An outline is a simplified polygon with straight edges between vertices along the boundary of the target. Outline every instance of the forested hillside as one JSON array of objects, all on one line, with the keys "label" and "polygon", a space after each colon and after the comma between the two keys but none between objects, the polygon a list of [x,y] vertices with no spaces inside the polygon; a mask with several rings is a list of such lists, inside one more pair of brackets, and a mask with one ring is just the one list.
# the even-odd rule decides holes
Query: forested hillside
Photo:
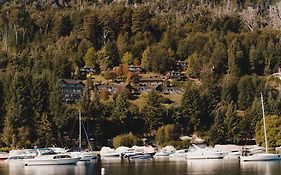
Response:
[{"label": "forested hillside", "polygon": [[[260,98],[262,92],[265,99],[265,110],[267,115],[281,116],[280,79],[272,76],[281,65],[281,17],[281,2],[272,0],[113,0],[0,0],[0,92],[1,146],[16,147],[45,146],[53,144],[70,146],[73,138],[77,138],[74,127],[78,117],[78,108],[82,109],[83,120],[91,138],[95,138],[95,144],[102,144],[108,139],[117,135],[131,132],[141,138],[145,134],[151,136],[161,125],[174,124],[178,135],[190,135],[196,132],[212,143],[233,143],[254,138],[256,127],[262,116]],[[62,99],[58,82],[62,78],[79,78],[79,68],[85,66],[93,66],[99,75],[123,63],[139,65],[148,72],[161,73],[174,69],[177,60],[186,61],[188,65],[186,70],[187,80],[178,82],[184,90],[180,105],[167,106],[162,95],[154,91],[148,94],[141,105],[135,106],[126,92],[122,91],[108,99],[100,98],[101,94],[89,85],[85,89],[83,97],[78,104],[65,103]],[[280,140],[281,132],[273,135]],[[275,142],[271,146],[279,145]]]}]

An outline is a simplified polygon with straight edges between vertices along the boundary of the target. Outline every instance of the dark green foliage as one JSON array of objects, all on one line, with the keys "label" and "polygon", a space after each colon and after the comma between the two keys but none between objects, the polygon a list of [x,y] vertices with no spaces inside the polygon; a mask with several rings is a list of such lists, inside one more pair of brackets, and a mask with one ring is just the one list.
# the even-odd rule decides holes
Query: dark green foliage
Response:
[{"label": "dark green foliage", "polygon": [[188,126],[184,126],[188,128],[183,128],[187,131],[192,132],[197,131],[201,128],[199,128],[202,116],[201,111],[202,102],[199,90],[195,87],[187,87],[182,97],[181,108],[181,114],[183,118],[187,121]]},{"label": "dark green foliage", "polygon": [[128,134],[120,135],[119,135],[113,138],[113,145],[116,149],[117,148],[121,146],[124,146],[131,147],[135,145],[141,145],[141,139],[140,139],[136,136],[131,133]]},{"label": "dark green foliage", "polygon": [[145,124],[147,129],[152,130],[158,128],[158,127],[163,125],[164,121],[163,122],[163,117],[165,114],[164,108],[163,108],[161,103],[160,102],[160,95],[155,91],[153,91],[148,94],[146,101],[142,110],[143,119],[145,120]]},{"label": "dark green foliage", "polygon": [[[77,117],[80,108],[90,136],[95,139],[95,144],[107,144],[106,140],[120,133],[132,132],[141,135],[167,124],[175,123],[181,134],[191,134],[197,131],[204,133],[209,132],[214,143],[231,142],[254,138],[256,122],[260,120],[260,93],[264,93],[266,113],[272,115],[281,115],[280,82],[265,77],[277,72],[281,64],[280,23],[278,13],[273,11],[276,1],[259,0],[227,1],[213,0],[209,1],[189,0],[150,1],[130,0],[126,4],[111,0],[101,1],[94,0],[81,2],[72,0],[62,1],[28,1],[6,1],[0,3],[0,114],[2,141],[8,146],[20,147],[25,146],[47,146],[54,143],[66,143],[73,146],[69,140],[72,135],[69,130]],[[176,60],[184,60],[189,64],[185,72],[190,85],[184,81],[174,81],[168,84],[188,85],[179,105],[155,92],[149,93],[145,103],[138,107],[132,104],[125,91],[114,95],[114,99],[105,92],[100,93],[92,85],[90,81],[79,104],[66,104],[62,98],[58,82],[59,78],[80,78],[79,67],[92,66],[108,80],[116,78],[116,74],[112,74],[112,68],[119,65],[122,61],[130,64],[141,65],[145,70],[160,73],[177,69]],[[176,142],[183,147],[187,142]],[[250,6],[254,11],[248,11]],[[227,10],[221,13],[221,8]]]},{"label": "dark green foliage", "polygon": [[[268,147],[275,147],[280,145],[281,144],[280,140],[281,134],[281,119],[279,116],[275,115],[269,115],[271,116],[266,116],[266,128],[268,143]],[[256,138],[257,144],[264,146],[265,146],[264,132],[263,125],[263,120],[261,120],[257,123],[256,130]]]},{"label": "dark green foliage", "polygon": [[5,144],[14,147],[18,147],[29,146],[32,144],[34,123],[33,123],[30,97],[30,87],[28,87],[31,83],[31,79],[28,73],[24,74],[16,72],[9,86],[9,93],[8,91],[9,100],[6,105],[6,112],[7,110],[4,126],[3,133],[2,137]]},{"label": "dark green foliage", "polygon": [[171,142],[177,140],[178,138],[178,133],[177,133],[175,125],[169,124],[171,125],[166,125],[162,126],[159,128],[158,129],[156,133],[155,140],[156,142],[162,146],[165,146],[171,144]]},{"label": "dark green foliage", "polygon": [[113,106],[112,113],[112,119],[115,120],[120,121],[118,122],[124,123],[127,121],[130,116],[130,110],[129,112],[130,104],[128,100],[128,95],[126,91],[124,90],[120,91],[115,99],[112,108]]}]

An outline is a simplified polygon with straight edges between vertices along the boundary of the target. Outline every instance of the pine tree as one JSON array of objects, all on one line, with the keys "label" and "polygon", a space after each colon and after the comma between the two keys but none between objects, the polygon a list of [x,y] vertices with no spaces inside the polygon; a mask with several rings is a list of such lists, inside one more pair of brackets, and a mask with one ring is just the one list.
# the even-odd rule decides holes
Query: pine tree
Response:
[{"label": "pine tree", "polygon": [[30,101],[30,89],[29,85],[31,84],[31,80],[28,74],[21,74],[16,72],[9,86],[9,99],[11,99],[7,102],[6,109],[7,113],[6,113],[3,133],[2,138],[5,144],[14,147],[30,146],[32,142],[33,136],[33,129],[34,127],[32,115],[32,109]]},{"label": "pine tree", "polygon": [[147,129],[152,130],[158,128],[158,127],[163,125],[164,121],[163,123],[164,110],[160,102],[160,100],[161,96],[155,91],[151,91],[148,95],[145,103],[142,110],[142,114],[144,118],[146,127]]},{"label": "pine tree", "polygon": [[199,127],[201,119],[201,106],[202,106],[200,93],[198,89],[194,87],[187,87],[182,97],[181,106],[181,113],[186,120],[187,120],[189,124],[190,132],[198,131],[200,129]]}]

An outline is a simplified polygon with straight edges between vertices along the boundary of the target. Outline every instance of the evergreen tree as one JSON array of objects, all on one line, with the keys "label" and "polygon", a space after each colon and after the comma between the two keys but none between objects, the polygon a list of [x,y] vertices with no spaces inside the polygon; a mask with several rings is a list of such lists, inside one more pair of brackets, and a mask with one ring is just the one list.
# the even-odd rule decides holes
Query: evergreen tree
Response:
[{"label": "evergreen tree", "polygon": [[239,109],[244,110],[251,106],[252,102],[254,101],[255,95],[255,87],[253,83],[252,78],[251,76],[245,76],[241,78],[238,83],[238,90],[239,92],[237,104],[238,104]]},{"label": "evergreen tree", "polygon": [[227,140],[232,143],[237,143],[239,136],[239,119],[236,113],[236,107],[233,103],[229,103],[231,104],[228,104],[227,109],[225,115],[226,116],[225,120],[225,124],[227,131]]},{"label": "evergreen tree", "polygon": [[117,121],[121,122],[122,124],[126,123],[128,119],[130,116],[130,110],[129,112],[130,102],[128,100],[128,95],[125,89],[120,91],[114,101],[113,105],[112,114],[112,118]]},{"label": "evergreen tree", "polygon": [[3,142],[8,146],[17,147],[30,146],[32,142],[33,136],[33,127],[34,129],[32,114],[32,110],[30,100],[30,89],[29,85],[31,85],[31,80],[27,73],[26,75],[16,72],[9,86],[9,99],[11,99],[7,102],[6,109],[7,113],[6,113],[3,133],[2,138]]},{"label": "evergreen tree", "polygon": [[246,65],[243,65],[244,54],[242,48],[241,43],[238,39],[234,39],[231,43],[228,48],[228,72],[233,75],[236,76],[241,76],[243,72],[243,68],[242,67]]},{"label": "evergreen tree", "polygon": [[164,121],[163,123],[164,110],[161,104],[160,99],[161,98],[159,94],[155,91],[151,91],[148,95],[145,103],[142,110],[142,113],[145,123],[147,129],[152,130],[158,128],[158,127],[163,125]]},{"label": "evergreen tree", "polygon": [[181,113],[186,120],[188,121],[189,125],[189,131],[192,132],[197,131],[200,129],[199,126],[201,119],[201,100],[200,93],[198,89],[194,87],[190,87],[186,88],[182,97],[181,106]]},{"label": "evergreen tree", "polygon": [[238,81],[237,78],[231,75],[226,75],[223,79],[221,94],[221,99],[226,102],[230,103],[233,102],[235,103],[237,101],[238,95],[238,90],[237,85]]}]

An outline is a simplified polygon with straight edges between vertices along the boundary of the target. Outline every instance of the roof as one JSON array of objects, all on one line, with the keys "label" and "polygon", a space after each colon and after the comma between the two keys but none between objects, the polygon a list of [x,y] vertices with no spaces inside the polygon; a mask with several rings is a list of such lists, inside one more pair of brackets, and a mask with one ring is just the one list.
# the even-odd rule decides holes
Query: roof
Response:
[{"label": "roof", "polygon": [[78,84],[82,83],[84,86],[84,82],[83,84],[82,80],[76,79],[60,79],[60,81],[62,81],[67,84]]}]

